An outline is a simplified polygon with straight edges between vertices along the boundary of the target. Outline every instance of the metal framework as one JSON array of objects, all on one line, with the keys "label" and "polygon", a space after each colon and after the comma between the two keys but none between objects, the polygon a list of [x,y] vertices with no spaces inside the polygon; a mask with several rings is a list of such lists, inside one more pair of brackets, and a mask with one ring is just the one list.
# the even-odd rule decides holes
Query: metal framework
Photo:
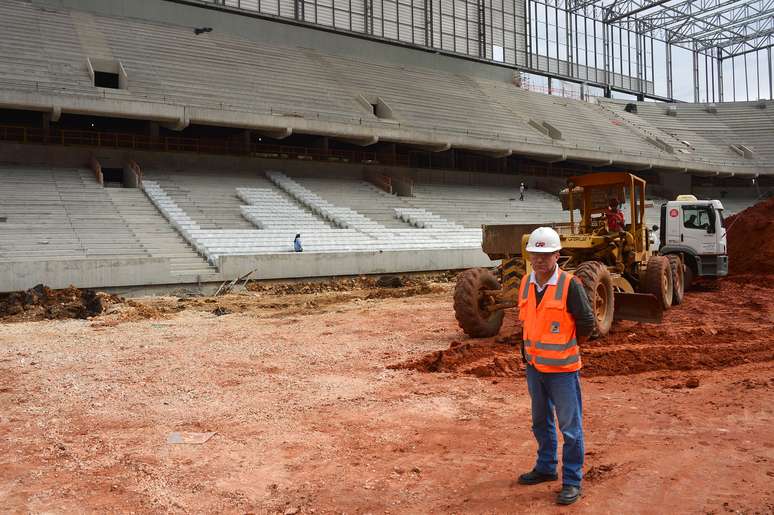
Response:
[{"label": "metal framework", "polygon": [[[660,41],[665,45],[666,87],[668,98],[673,98],[674,66],[673,47],[678,47],[691,52],[691,82],[694,101],[724,101],[730,94],[731,100],[758,98],[774,98],[771,55],[774,44],[774,0],[526,0],[530,2],[541,2],[602,24],[605,33],[606,71],[611,59],[616,59],[615,48],[610,50],[611,58],[606,55],[611,44],[620,49],[627,47],[621,40],[624,29],[627,37],[645,38],[642,42],[637,38],[637,65],[641,62],[640,45]],[[623,54],[611,66],[624,61]],[[744,81],[738,85],[737,75]]]},{"label": "metal framework", "polygon": [[607,24],[620,26],[678,46],[699,51],[707,51],[711,49],[722,49],[724,57],[732,57],[774,46],[774,0],[580,0],[557,0],[567,9],[601,21]]},{"label": "metal framework", "polygon": [[596,87],[609,97],[613,91],[660,100],[689,99],[710,102],[741,99],[774,98],[772,48],[774,44],[774,0],[166,0],[170,1],[214,4],[365,35],[367,37],[429,48],[433,51],[497,62],[529,74],[547,76],[549,94],[553,92],[556,79],[579,86],[580,96]]}]

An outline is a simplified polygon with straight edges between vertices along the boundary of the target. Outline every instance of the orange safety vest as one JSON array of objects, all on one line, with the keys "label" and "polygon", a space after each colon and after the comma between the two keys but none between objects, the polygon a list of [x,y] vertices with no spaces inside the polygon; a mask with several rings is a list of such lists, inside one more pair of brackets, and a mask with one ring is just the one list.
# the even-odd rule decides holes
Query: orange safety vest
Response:
[{"label": "orange safety vest", "polygon": [[567,301],[570,283],[573,279],[573,275],[560,269],[557,285],[547,285],[539,306],[537,302],[535,287],[530,284],[529,273],[522,278],[519,294],[519,318],[523,323],[524,356],[538,371],[550,373],[578,371],[581,367],[580,351],[577,344],[575,319],[567,310]]}]

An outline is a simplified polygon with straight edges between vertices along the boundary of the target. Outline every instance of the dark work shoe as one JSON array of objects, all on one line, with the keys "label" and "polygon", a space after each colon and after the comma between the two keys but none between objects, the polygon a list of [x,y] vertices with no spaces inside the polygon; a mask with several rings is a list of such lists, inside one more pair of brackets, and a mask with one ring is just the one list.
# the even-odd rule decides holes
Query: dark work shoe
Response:
[{"label": "dark work shoe", "polygon": [[564,505],[568,505],[573,503],[578,500],[581,496],[581,488],[576,486],[568,485],[564,485],[557,497],[557,504]]},{"label": "dark work shoe", "polygon": [[558,474],[547,474],[541,473],[533,469],[533,470],[527,473],[520,475],[518,479],[518,484],[529,485],[533,485],[538,484],[543,482],[554,481],[558,479]]}]

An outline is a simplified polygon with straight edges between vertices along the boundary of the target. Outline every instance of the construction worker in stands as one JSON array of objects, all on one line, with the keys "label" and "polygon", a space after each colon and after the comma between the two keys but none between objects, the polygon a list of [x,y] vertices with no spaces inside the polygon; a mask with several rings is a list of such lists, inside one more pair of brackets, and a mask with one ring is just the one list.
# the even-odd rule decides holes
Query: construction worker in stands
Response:
[{"label": "construction worker in stands", "polygon": [[519,476],[518,483],[528,485],[557,480],[557,434],[555,415],[564,440],[562,454],[562,489],[556,499],[558,504],[573,504],[581,495],[582,468],[584,461],[584,444],[582,424],[582,404],[579,371],[581,367],[580,348],[594,330],[596,321],[584,289],[579,280],[558,267],[561,245],[560,236],[553,228],[541,227],[530,233],[526,249],[533,271],[522,278],[519,294],[519,317],[523,325],[522,356],[526,363],[526,375],[528,390],[531,398],[532,430],[538,444],[536,464],[531,471]]},{"label": "construction worker in stands", "polygon": [[615,233],[623,231],[625,228],[625,222],[623,213],[619,208],[619,202],[616,198],[611,198],[605,211],[605,217],[608,230],[611,233]]},{"label": "construction worker in stands", "polygon": [[524,182],[522,182],[521,181],[519,190],[520,192],[520,196],[519,200],[524,202],[524,198],[525,186]]}]

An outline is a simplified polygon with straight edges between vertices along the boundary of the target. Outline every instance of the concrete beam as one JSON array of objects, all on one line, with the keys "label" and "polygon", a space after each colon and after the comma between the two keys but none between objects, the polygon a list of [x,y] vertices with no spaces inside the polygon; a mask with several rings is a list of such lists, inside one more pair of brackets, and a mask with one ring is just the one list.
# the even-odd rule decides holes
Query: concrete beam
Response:
[{"label": "concrete beam", "polygon": [[529,156],[534,160],[543,162],[551,164],[566,161],[568,157],[566,153],[561,153],[563,154],[558,154],[554,156],[541,156],[537,155]]},{"label": "concrete beam", "polygon": [[448,150],[451,148],[451,144],[447,142],[448,143],[441,143],[433,145],[420,144],[402,143],[404,144],[418,149],[423,151],[436,153],[439,152],[443,152]]},{"label": "concrete beam", "polygon": [[52,117],[64,113],[157,121],[165,123],[177,123],[185,117],[185,108],[181,106],[123,99],[86,97],[70,95],[61,95],[49,93],[0,90],[0,108],[48,112],[52,112]]},{"label": "concrete beam", "polygon": [[[0,108],[18,109],[48,113],[54,117],[64,113],[146,120],[164,124],[175,130],[181,130],[191,124],[197,124],[253,130],[271,137],[299,134],[326,136],[364,146],[380,141],[386,141],[410,145],[435,152],[458,148],[497,156],[510,155],[521,155],[546,162],[569,160],[601,163],[610,160],[621,166],[646,166],[650,169],[679,170],[685,172],[686,168],[718,172],[733,172],[746,167],[742,164],[732,166],[712,163],[694,162],[684,157],[667,157],[654,155],[634,156],[621,153],[578,148],[565,147],[560,144],[528,141],[493,140],[482,137],[408,127],[397,124],[363,125],[352,123],[328,121],[310,117],[229,111],[214,108],[192,107],[121,98],[99,98],[36,92],[10,91],[0,91]],[[756,172],[767,168],[749,163],[749,170]]]},{"label": "concrete beam", "polygon": [[511,156],[513,153],[513,149],[503,149],[505,150],[485,151],[474,151],[477,153],[488,157],[495,158],[503,158]]},{"label": "concrete beam", "polygon": [[286,128],[271,130],[267,129],[257,130],[253,131],[257,134],[261,136],[279,140],[284,139],[288,137],[293,134],[293,129],[288,127]]},{"label": "concrete beam", "polygon": [[601,159],[585,158],[580,159],[570,159],[571,161],[575,161],[581,163],[588,164],[593,167],[599,167],[608,166],[613,164],[613,159]]},{"label": "concrete beam", "polygon": [[170,130],[177,131],[182,131],[190,125],[190,121],[185,114],[180,117],[177,121],[171,124],[163,124],[164,127]]},{"label": "concrete beam", "polygon": [[379,136],[366,136],[368,137],[356,138],[335,138],[340,141],[363,147],[373,145],[379,141]]}]

